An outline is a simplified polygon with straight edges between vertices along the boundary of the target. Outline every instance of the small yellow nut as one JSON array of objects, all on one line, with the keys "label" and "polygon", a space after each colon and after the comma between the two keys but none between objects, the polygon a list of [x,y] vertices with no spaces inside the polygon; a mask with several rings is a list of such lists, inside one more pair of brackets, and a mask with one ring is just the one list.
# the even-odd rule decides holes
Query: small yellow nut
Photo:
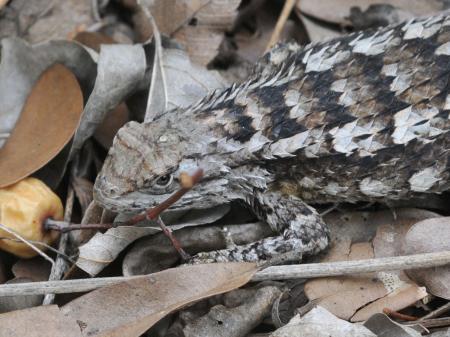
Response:
[{"label": "small yellow nut", "polygon": [[[44,228],[44,221],[50,217],[56,220],[62,220],[63,216],[63,206],[60,198],[42,182],[38,179],[29,177],[13,185],[0,189],[0,223],[10,228],[27,240],[38,241],[51,245],[59,237],[59,232],[55,231],[46,231]],[[30,258],[36,256],[36,252],[24,243],[4,239],[0,241],[0,249],[4,250],[22,258]],[[16,239],[14,235],[0,229],[0,237],[4,237]],[[39,249],[44,249],[44,247],[37,245]]]}]

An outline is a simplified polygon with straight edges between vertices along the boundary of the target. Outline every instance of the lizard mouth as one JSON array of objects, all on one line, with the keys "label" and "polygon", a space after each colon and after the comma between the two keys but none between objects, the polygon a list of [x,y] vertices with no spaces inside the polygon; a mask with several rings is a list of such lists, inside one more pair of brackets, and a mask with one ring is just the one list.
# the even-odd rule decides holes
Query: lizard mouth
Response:
[{"label": "lizard mouth", "polygon": [[[133,213],[145,210],[158,205],[167,199],[172,194],[160,194],[162,195],[149,194],[139,191],[127,192],[119,191],[118,188],[108,182],[108,180],[100,176],[99,176],[95,182],[94,193],[94,200],[103,207],[111,211],[119,213]],[[171,209],[179,208],[183,208],[181,203],[178,202],[171,206]]]},{"label": "lizard mouth", "polygon": [[137,191],[126,193],[117,193],[115,188],[106,186],[108,184],[105,180],[102,184],[99,178],[96,182],[94,190],[94,200],[104,208],[117,213],[131,213],[144,210],[156,206],[168,196],[163,195],[150,195]]}]

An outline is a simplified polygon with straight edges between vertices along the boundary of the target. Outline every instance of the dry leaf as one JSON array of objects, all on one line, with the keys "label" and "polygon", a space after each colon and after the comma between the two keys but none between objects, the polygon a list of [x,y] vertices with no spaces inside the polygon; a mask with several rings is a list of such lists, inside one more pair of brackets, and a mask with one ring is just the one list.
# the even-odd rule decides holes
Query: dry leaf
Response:
[{"label": "dry leaf", "polygon": [[[367,274],[317,279],[307,282],[305,286],[305,293],[310,300],[319,299],[318,303],[339,317],[353,322],[365,320],[375,313],[380,312],[386,307],[393,310],[400,310],[427,296],[426,291],[415,284],[401,271],[393,271]],[[352,260],[401,255],[401,251],[397,248],[401,247],[401,235],[405,233],[409,227],[416,222],[424,219],[438,216],[435,213],[413,209],[401,209],[396,212],[398,219],[394,221],[392,212],[350,212],[339,216],[335,215],[327,216],[327,221],[331,221],[332,229],[337,228],[345,223],[345,231],[341,228],[338,233],[334,233],[334,244],[323,260],[327,261]],[[373,246],[369,242],[350,245],[351,242],[360,239],[368,240],[372,236],[375,229],[377,229],[376,236],[373,241]],[[396,241],[399,245],[392,245]],[[382,225],[387,222],[391,225]]]},{"label": "dry leaf", "polygon": [[65,41],[53,41],[33,46],[29,45],[21,39],[5,38],[1,42],[0,85],[0,149],[4,144],[15,125],[25,104],[25,102],[36,82],[43,72],[51,66],[57,63],[61,63],[67,67],[74,73],[80,84],[82,90],[85,97],[89,94],[92,89],[94,79],[96,72],[96,66],[89,54],[83,47],[76,43]]},{"label": "dry leaf", "polygon": [[305,26],[311,41],[315,42],[319,41],[323,41],[345,33],[344,28],[350,27],[356,30],[371,28],[378,26],[382,26],[408,20],[414,17],[432,15],[440,12],[446,9],[446,5],[441,0],[431,0],[427,1],[419,0],[391,0],[387,1],[371,0],[335,0],[331,5],[329,1],[323,0],[302,0],[297,2],[296,11],[297,14]]},{"label": "dry leaf", "polygon": [[[155,1],[143,1],[143,5],[148,7],[155,19],[157,25],[161,33],[168,35],[174,38],[184,46],[193,62],[203,65],[207,65],[217,54],[220,43],[223,41],[225,31],[230,30],[237,12],[237,8],[242,0],[232,0],[228,1],[218,0],[199,0],[195,1],[181,0],[157,0]],[[137,19],[143,41],[147,40],[151,35],[151,27],[146,23],[145,18],[142,12],[138,11]]]},{"label": "dry leaf", "polygon": [[345,33],[331,28],[329,25],[322,25],[304,15],[302,15],[300,11],[296,11],[300,18],[307,32],[310,42],[321,42],[338,37]]},{"label": "dry leaf", "polygon": [[82,214],[84,214],[87,208],[92,201],[93,199],[93,183],[90,181],[84,178],[80,177],[74,177],[73,180],[72,186],[74,190],[76,196],[80,204],[82,212]]},{"label": "dry leaf", "polygon": [[[102,223],[101,220],[103,212],[103,208],[98,205],[95,201],[92,201],[87,208],[84,214],[82,219],[81,224],[85,224]],[[74,245],[78,247],[86,242],[98,232],[93,229],[91,230],[81,230],[71,231],[69,234]]]},{"label": "dry leaf", "polygon": [[412,208],[401,208],[399,209],[370,212],[366,211],[348,212],[334,212],[327,214],[324,218],[325,222],[329,225],[332,238],[332,241],[351,240],[351,242],[363,242],[371,240],[375,235],[377,230],[380,225],[392,224],[397,221],[408,221],[408,219],[417,222],[425,219],[440,216],[436,213],[424,210]]},{"label": "dry leaf", "polygon": [[89,241],[89,242],[79,247],[79,256],[75,264],[81,269],[92,276],[96,275],[108,265],[130,244],[141,237],[157,233],[161,230],[157,227],[147,227],[129,226],[127,227],[120,227],[110,229],[104,233],[97,232]]},{"label": "dry leaf", "polygon": [[421,16],[432,15],[446,9],[445,3],[440,0],[390,0],[386,1],[374,0],[334,0],[332,4],[326,0],[302,0],[297,2],[297,9],[302,13],[325,22],[336,24],[344,26],[349,24],[350,12],[351,8],[357,8],[363,12],[367,10],[370,5],[384,5],[386,12],[391,12],[395,13],[394,18],[396,22],[403,21],[414,17]]},{"label": "dry leaf", "polygon": [[100,46],[103,44],[115,44],[116,42],[109,36],[99,32],[83,31],[84,32],[80,32],[72,39],[94,50],[98,53],[100,52]]},{"label": "dry leaf", "polygon": [[2,314],[0,316],[0,337],[15,337],[19,336],[28,337],[83,337],[80,331],[79,325],[74,321],[64,315],[56,305],[48,305]]},{"label": "dry leaf", "polygon": [[[188,23],[191,19],[199,10],[210,2],[210,0],[162,0],[153,1],[155,0],[141,0],[142,5],[148,8],[153,16],[161,33],[166,35],[170,35],[181,28]],[[146,41],[152,36],[152,28],[143,12],[138,10],[133,19],[136,26],[137,31],[140,36],[141,41]],[[137,5],[132,3],[131,7],[135,7]]]},{"label": "dry leaf", "polygon": [[389,337],[419,337],[423,335],[414,329],[402,324],[397,323],[393,321],[388,317],[384,314],[378,314],[371,316],[363,325],[378,336]]},{"label": "dry leaf", "polygon": [[[309,300],[318,300],[318,304],[331,312],[340,318],[348,320],[353,316],[358,309],[371,302],[384,296],[388,293],[383,284],[375,278],[375,274],[371,274],[323,278],[320,278],[309,281],[305,284],[305,293]],[[346,258],[339,258],[339,260],[355,260],[373,258],[373,250],[370,243],[353,244],[349,249]],[[338,259],[334,258],[333,254],[329,254],[327,261],[337,261]]]},{"label": "dry leaf", "polygon": [[[283,3],[269,0],[255,0],[249,2],[239,10],[233,30],[233,39],[237,46],[237,53],[239,56],[253,64],[258,61],[265,52],[281,12]],[[287,20],[281,32],[279,41],[289,41],[306,42],[306,38],[303,27],[292,20]]]},{"label": "dry leaf", "polygon": [[119,129],[130,120],[130,113],[128,108],[125,103],[120,103],[115,109],[108,114],[107,118],[105,118],[101,124],[97,127],[93,136],[105,149],[109,149],[111,146],[114,138]]},{"label": "dry leaf", "polygon": [[144,76],[146,64],[145,54],[141,45],[102,45],[98,62],[97,76],[94,88],[85,106],[82,119],[74,137],[69,157],[72,157],[81,147],[88,137],[93,135],[97,127],[103,120],[107,113],[111,111],[129,95],[132,93]]},{"label": "dry leaf", "polygon": [[[9,34],[0,34],[0,38],[4,36],[20,36],[32,43],[40,43],[51,40],[63,40],[67,38],[73,30],[88,27],[95,23],[91,11],[90,4],[88,1],[70,0],[40,0],[36,1],[22,0],[13,0],[8,6],[10,20],[14,22],[16,26],[14,30],[10,29]],[[2,28],[1,33],[5,33]]]},{"label": "dry leaf", "polygon": [[16,278],[27,278],[34,282],[40,281],[44,281],[48,280],[48,276],[50,275],[51,265],[48,261],[43,259],[43,258],[39,256],[31,259],[21,259],[16,262],[12,267],[12,272]]},{"label": "dry leaf", "polygon": [[394,311],[399,311],[426,297],[428,295],[424,287],[419,287],[413,284],[407,284],[402,281],[399,281],[404,283],[404,285],[394,291],[383,297],[371,303],[369,303],[356,312],[354,316],[350,319],[353,322],[365,321],[375,313],[381,313],[384,308],[388,308]]},{"label": "dry leaf", "polygon": [[[113,139],[118,130],[129,120],[129,112],[125,103],[121,103],[108,114],[108,118],[105,118],[95,130],[94,137],[105,149],[109,149],[112,144]],[[85,31],[77,34],[73,39],[85,45],[99,53],[101,45],[108,44],[115,44],[116,42],[109,36],[99,32],[89,32]]]},{"label": "dry leaf", "polygon": [[76,78],[66,67],[57,64],[45,71],[39,79],[28,98],[19,120],[5,145],[0,150],[0,187],[10,185],[28,176],[43,166],[58,154],[63,147],[67,144],[73,135],[78,125],[83,107],[83,99],[81,90]]},{"label": "dry leaf", "polygon": [[130,281],[99,289],[78,298],[61,308],[65,316],[77,321],[81,328],[83,336],[98,337],[138,337],[163,317],[181,307],[207,297],[226,292],[246,284],[256,271],[256,265],[249,263],[229,263],[225,264],[219,264],[197,265],[167,270],[154,274],[137,278]]},{"label": "dry leaf", "polygon": [[[146,274],[172,267],[179,261],[179,256],[173,246],[163,233],[139,239],[130,249],[123,260],[122,268],[123,274],[129,276]],[[176,237],[181,243],[184,249],[191,254],[219,249],[226,248],[226,244],[223,230],[223,226],[197,226],[199,227],[183,228],[175,233]],[[238,245],[254,242],[262,238],[270,236],[272,233],[269,227],[263,223],[248,223],[250,224],[232,225],[227,226],[228,232],[233,239],[234,243]]]},{"label": "dry leaf", "polygon": [[[149,96],[149,103],[146,112],[145,121],[149,121],[164,111],[164,109],[169,110],[176,108],[185,108],[204,97],[210,91],[227,87],[228,83],[221,76],[217,71],[211,71],[190,62],[188,54],[182,50],[176,49],[163,49],[160,64],[162,68],[153,68],[153,71],[157,71],[164,74],[166,88],[165,95],[156,91],[152,97]],[[159,79],[163,76],[160,75],[152,78],[151,87],[157,87],[160,92],[164,84]]]},{"label": "dry leaf", "polygon": [[299,315],[294,316],[288,324],[280,328],[271,334],[270,337],[351,337],[375,337],[375,335],[362,325],[349,323],[336,317],[324,308],[319,306],[310,311],[302,317]]},{"label": "dry leaf", "polygon": [[271,286],[267,286],[259,289],[243,303],[236,307],[228,308],[223,305],[217,305],[211,308],[207,314],[187,323],[183,330],[183,337],[239,337],[247,335],[251,330],[262,322],[265,317],[269,315],[275,300],[281,295],[281,291],[277,287]]},{"label": "dry leaf", "polygon": [[[6,296],[0,297],[0,313],[4,313],[16,310],[20,310],[41,305],[44,295],[14,295],[12,296]],[[15,278],[10,280],[5,284],[12,284],[33,282],[33,280],[25,277]],[[0,330],[4,328],[2,327]]]},{"label": "dry leaf", "polygon": [[[446,251],[450,250],[450,217],[443,217],[441,218],[429,219],[419,222],[412,226],[406,235],[404,241],[403,249],[406,254],[413,254],[433,252]],[[450,300],[450,266],[441,266],[443,267],[415,270],[410,270],[406,271],[409,277],[424,285],[430,293]]]},{"label": "dry leaf", "polygon": [[[131,227],[120,227],[110,229],[104,233],[97,233],[91,238],[89,242],[79,248],[80,253],[77,262],[77,266],[92,276],[96,275],[115,259],[128,245],[142,237],[158,233],[162,230],[154,222],[144,221],[135,226]],[[189,223],[178,223],[173,227],[169,227],[173,230],[179,229],[188,226],[210,223],[219,219],[225,215],[229,210],[229,206],[219,206],[211,209],[194,212],[190,212],[185,215],[197,215],[188,219]],[[119,222],[128,220],[129,216],[119,215],[114,221]],[[173,257],[178,258],[177,253]]]}]

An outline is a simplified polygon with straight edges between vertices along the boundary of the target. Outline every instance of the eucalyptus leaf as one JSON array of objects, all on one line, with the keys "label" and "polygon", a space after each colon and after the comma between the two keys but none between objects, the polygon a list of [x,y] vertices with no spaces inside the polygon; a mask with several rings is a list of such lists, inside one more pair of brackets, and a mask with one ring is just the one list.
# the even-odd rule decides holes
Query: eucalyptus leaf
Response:
[{"label": "eucalyptus leaf", "polygon": [[90,93],[96,74],[96,66],[89,54],[82,46],[74,42],[66,41],[53,41],[32,46],[23,40],[16,38],[6,38],[1,41],[0,82],[0,148],[5,144],[8,138],[20,116],[26,100],[32,88],[42,72],[55,63],[60,63],[66,66],[74,73],[78,80],[83,91],[85,98]]},{"label": "eucalyptus leaf", "polygon": [[146,112],[145,119],[147,123],[165,111],[177,108],[185,108],[206,96],[212,90],[226,88],[229,84],[217,71],[212,71],[191,62],[188,55],[185,51],[178,49],[168,49],[162,48],[161,53],[163,57],[157,57],[158,53],[155,46],[155,51],[154,64]]},{"label": "eucalyptus leaf", "polygon": [[138,84],[144,78],[146,63],[145,56],[142,45],[102,45],[99,56],[97,73],[98,72],[93,91],[88,100],[85,107],[80,125],[75,134],[69,158],[73,158],[74,154],[80,150],[86,139],[93,135],[97,126],[101,123],[107,114],[133,92]]}]

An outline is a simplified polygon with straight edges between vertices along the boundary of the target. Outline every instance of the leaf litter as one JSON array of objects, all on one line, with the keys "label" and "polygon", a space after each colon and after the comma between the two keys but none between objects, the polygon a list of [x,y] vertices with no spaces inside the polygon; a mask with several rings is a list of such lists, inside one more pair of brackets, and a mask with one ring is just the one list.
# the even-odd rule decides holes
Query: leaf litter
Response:
[{"label": "leaf litter", "polygon": [[[18,121],[6,143],[0,150],[0,158],[6,158],[0,161],[0,187],[10,185],[28,176],[45,165],[60,152],[63,147],[70,141],[79,123],[83,107],[83,99],[81,90],[75,77],[67,68],[61,65],[54,65],[43,73],[30,94]],[[61,119],[61,111],[65,112]]]},{"label": "leaf litter", "polygon": [[[2,155],[2,150],[12,145],[23,119],[29,124],[32,119],[26,115],[29,104],[35,112],[39,104],[30,101],[42,78],[55,67],[64,67],[78,86],[82,98],[77,123],[66,116],[67,109],[59,109],[60,125],[52,131],[41,132],[54,151],[42,150],[29,165],[13,164],[6,170],[0,170],[0,175],[39,175],[63,197],[69,180],[78,198],[71,221],[92,224],[126,220],[128,215],[105,212],[91,200],[92,182],[116,131],[129,120],[151,120],[168,109],[182,109],[194,103],[212,90],[223,88],[248,74],[248,65],[260,57],[282,8],[267,0],[232,1],[206,0],[142,1],[124,0],[91,2],[92,18],[87,15],[88,4],[54,0],[51,6],[41,6],[35,17],[28,16],[21,0],[11,0],[0,13],[0,31],[11,31],[11,18],[20,18],[19,30],[7,35],[17,35],[30,41],[47,41],[55,36],[65,38],[74,36],[87,47],[71,41],[51,41],[31,46],[19,38],[3,38],[0,65],[0,153],[0,166],[15,157]],[[107,275],[137,275],[161,272],[96,290],[59,306],[41,306],[0,315],[0,336],[26,335],[31,336],[138,336],[173,310],[176,314],[166,319],[160,334],[176,330],[179,323],[185,335],[243,336],[256,330],[272,331],[291,319],[289,324],[272,333],[272,336],[319,335],[374,335],[353,321],[376,322],[378,331],[400,333],[381,311],[400,321],[411,313],[424,316],[448,297],[448,268],[440,267],[428,271],[384,272],[311,280],[305,286],[297,280],[296,286],[287,281],[268,284],[260,283],[251,288],[238,289],[234,305],[220,302],[217,297],[201,302],[204,308],[196,313],[193,306],[180,311],[180,307],[246,284],[256,269],[238,264],[171,268],[179,263],[179,255],[155,224],[144,222],[135,227],[110,229],[103,233],[86,230],[70,232],[70,246],[63,252],[77,258],[78,269],[73,267],[66,277],[71,278],[82,270],[92,276]],[[334,247],[325,260],[372,258],[448,250],[446,218],[422,210],[402,209],[374,212],[342,212],[326,215],[326,222],[331,224]],[[372,1],[355,2],[337,0],[331,3],[300,1],[284,26],[282,40],[293,38],[301,43],[326,39],[347,29],[362,29],[368,24],[389,22],[442,10],[440,1],[376,4]],[[233,209],[224,208],[180,214],[163,214],[185,249],[191,253],[224,248],[230,244],[229,237],[236,243],[249,242],[270,235],[270,228]],[[16,278],[37,281],[47,277],[47,272],[39,273],[20,259],[13,268]],[[41,296],[16,296],[2,300],[10,310],[41,304]],[[14,155],[27,154],[35,144],[29,138],[18,136],[22,144],[14,146]],[[41,101],[59,102],[55,91],[38,94]],[[65,19],[68,25],[58,32],[50,24]],[[152,27],[143,6],[155,17],[156,27]],[[50,127],[49,114],[40,118],[41,125]],[[153,39],[147,42],[158,31],[162,33],[160,45]],[[24,330],[21,323],[32,321],[32,329]],[[279,309],[291,308],[281,321]],[[128,19],[118,14],[117,7],[127,11]],[[80,13],[80,25],[69,14]],[[448,210],[444,201],[438,209]],[[283,290],[290,296],[279,296]],[[399,326],[409,335],[415,334]],[[5,272],[5,281],[12,273]]]}]

